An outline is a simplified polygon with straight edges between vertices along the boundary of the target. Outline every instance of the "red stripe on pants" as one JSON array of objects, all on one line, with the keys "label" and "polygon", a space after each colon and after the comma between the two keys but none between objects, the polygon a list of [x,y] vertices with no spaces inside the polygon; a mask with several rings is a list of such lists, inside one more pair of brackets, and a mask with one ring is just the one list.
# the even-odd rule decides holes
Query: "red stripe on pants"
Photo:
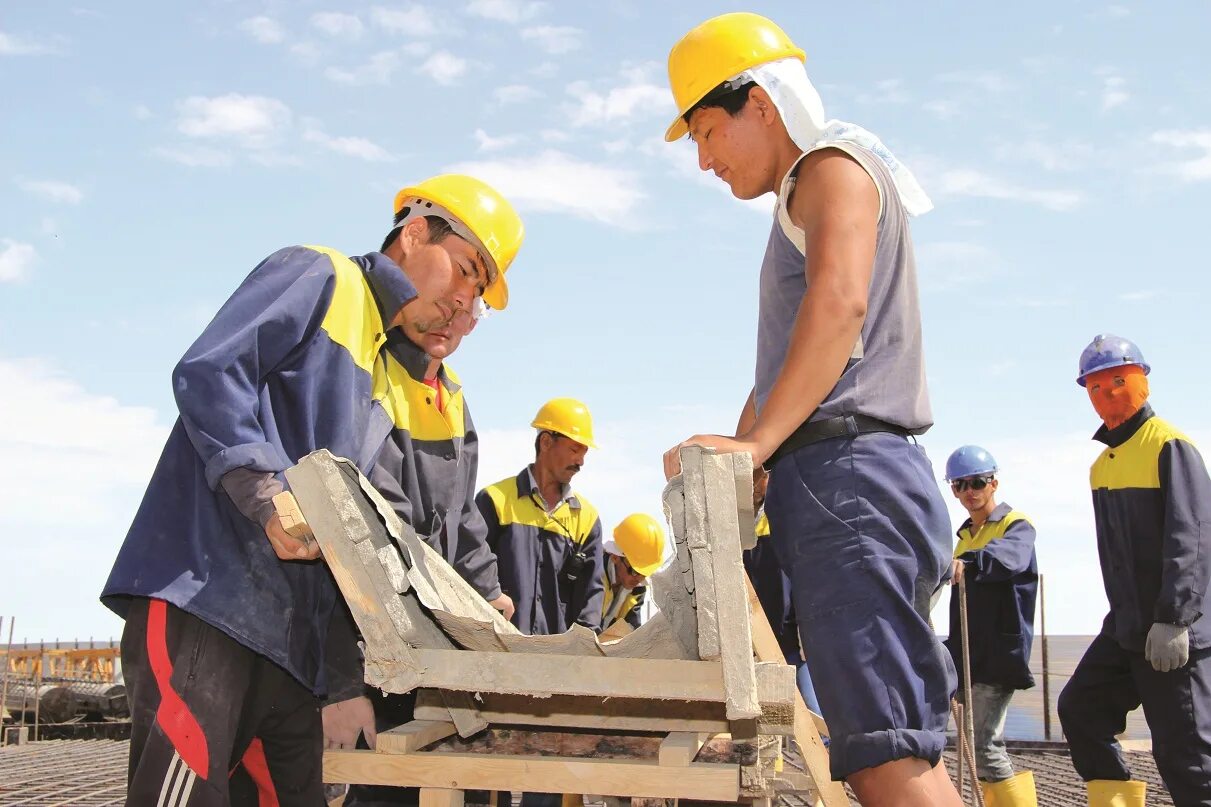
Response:
[{"label": "red stripe on pants", "polygon": [[198,722],[180,696],[170,687],[173,668],[167,647],[166,627],[167,617],[167,603],[162,600],[152,599],[149,605],[147,629],[147,651],[149,663],[159,691],[161,701],[155,719],[183,761],[199,778],[206,780],[210,771],[208,748],[206,738]]},{"label": "red stripe on pants", "polygon": [[258,797],[258,807],[279,807],[279,803],[269,770],[264,751],[262,740],[258,737],[253,739],[241,760],[242,764],[257,787]]}]

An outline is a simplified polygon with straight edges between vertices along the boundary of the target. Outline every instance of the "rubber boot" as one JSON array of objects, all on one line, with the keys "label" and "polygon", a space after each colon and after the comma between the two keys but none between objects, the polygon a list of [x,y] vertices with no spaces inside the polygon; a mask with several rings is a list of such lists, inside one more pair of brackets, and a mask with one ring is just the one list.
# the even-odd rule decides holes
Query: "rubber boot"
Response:
[{"label": "rubber boot", "polygon": [[1038,807],[1034,778],[1032,771],[1022,771],[1010,778],[996,783],[980,782],[980,786],[984,797],[985,807]]},{"label": "rubber boot", "polygon": [[1145,807],[1146,783],[1132,780],[1125,781],[1111,780],[1092,780],[1087,783],[1089,807]]}]

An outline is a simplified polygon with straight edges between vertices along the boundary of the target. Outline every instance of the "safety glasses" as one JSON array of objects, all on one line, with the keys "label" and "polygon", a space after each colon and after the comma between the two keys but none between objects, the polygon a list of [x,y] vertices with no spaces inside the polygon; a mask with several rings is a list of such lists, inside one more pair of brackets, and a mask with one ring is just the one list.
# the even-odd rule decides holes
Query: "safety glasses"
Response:
[{"label": "safety glasses", "polygon": [[951,481],[951,490],[956,493],[961,493],[969,488],[975,491],[980,491],[986,488],[993,478],[989,476],[987,477],[979,477],[959,479]]}]

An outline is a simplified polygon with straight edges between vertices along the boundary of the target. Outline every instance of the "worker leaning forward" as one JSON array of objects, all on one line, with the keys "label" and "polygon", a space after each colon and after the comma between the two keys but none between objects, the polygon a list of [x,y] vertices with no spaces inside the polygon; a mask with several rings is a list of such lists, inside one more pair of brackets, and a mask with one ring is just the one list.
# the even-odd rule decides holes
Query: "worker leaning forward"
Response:
[{"label": "worker leaning forward", "polygon": [[[295,245],[271,254],[246,278],[174,369],[173,384],[179,415],[105,588],[102,601],[126,619],[121,649],[133,717],[128,800],[130,805],[321,804],[321,758],[324,742],[350,745],[362,729],[373,737],[373,716],[356,669],[341,686],[327,679],[337,656],[359,665],[333,579],[319,558],[318,544],[287,536],[270,500],[284,489],[282,472],[310,452],[321,448],[354,460],[404,518],[497,607],[507,608],[473,499],[477,442],[457,378],[441,364],[487,307],[503,308],[508,301],[505,273],[522,243],[523,227],[512,206],[490,187],[468,176],[442,175],[401,191],[396,199],[394,224],[380,251],[350,258],[326,247]],[[320,708],[326,692],[333,701],[351,697],[340,707]]]},{"label": "worker leaning forward", "polygon": [[1076,770],[1087,783],[1090,807],[1143,807],[1146,783],[1132,780],[1116,737],[1125,731],[1127,713],[1142,705],[1150,731],[1156,767],[1177,806],[1211,805],[1211,619],[1205,611],[1211,578],[1211,480],[1199,451],[1179,430],[1155,415],[1148,402],[1150,368],[1138,347],[1128,340],[1105,333],[1096,337],[1080,356],[1078,379],[1103,423],[1093,438],[1107,445],[1090,470],[1099,559],[1110,611],[1059,698],[1058,711]]},{"label": "worker leaning forward", "polygon": [[616,638],[641,625],[647,578],[660,568],[664,560],[665,536],[660,523],[652,516],[642,513],[628,515],[614,530],[611,539],[606,540],[603,546],[604,566],[602,613],[603,640],[607,637]]},{"label": "worker leaning forward", "polygon": [[[959,528],[952,567],[952,584],[963,582],[967,606],[976,771],[987,804],[1002,807],[1038,807],[1032,771],[1015,773],[1004,742],[1004,727],[1013,692],[1035,686],[1029,667],[1038,584],[1035,528],[1024,514],[996,501],[998,467],[990,452],[970,444],[953,451],[946,463],[946,478],[955,497],[970,515]],[[962,679],[963,665],[961,601],[958,587],[950,600],[949,636],[946,643]]]},{"label": "worker leaning forward", "polygon": [[[849,781],[860,799],[876,803],[958,805],[958,795],[940,763],[954,679],[953,664],[928,624],[929,600],[949,572],[948,516],[925,451],[910,438],[932,425],[924,369],[917,282],[907,218],[932,207],[916,181],[875,136],[851,124],[828,121],[804,68],[804,54],[774,22],[743,12],[710,19],[687,34],[669,53],[669,75],[678,115],[665,135],[669,142],[689,133],[698,148],[700,169],[717,174],[741,200],[777,192],[776,214],[761,271],[756,379],[735,436],[698,435],[685,442],[748,453],[772,470],[766,507],[776,548],[791,581],[798,623],[819,700],[830,726],[832,775]],[[677,448],[665,454],[666,475],[680,472]]]},{"label": "worker leaning forward", "polygon": [[570,481],[582,468],[589,448],[595,448],[590,413],[581,402],[570,398],[556,398],[543,405],[530,425],[536,429],[535,460],[515,475],[483,488],[475,500],[488,526],[488,543],[497,558],[501,590],[514,602],[513,623],[527,635],[563,634],[575,623],[599,631],[601,622],[603,547],[602,529],[597,511],[587,500],[572,491]]}]

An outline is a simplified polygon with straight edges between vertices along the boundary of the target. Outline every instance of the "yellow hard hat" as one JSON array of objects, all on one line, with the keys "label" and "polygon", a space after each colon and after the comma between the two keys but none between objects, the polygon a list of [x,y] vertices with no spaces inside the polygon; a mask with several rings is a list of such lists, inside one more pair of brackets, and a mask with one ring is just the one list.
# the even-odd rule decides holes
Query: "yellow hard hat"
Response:
[{"label": "yellow hard hat", "polygon": [[556,432],[591,448],[598,448],[594,442],[591,416],[586,406],[578,400],[570,398],[557,398],[549,401],[542,406],[530,425],[538,430]]},{"label": "yellow hard hat", "polygon": [[626,517],[613,531],[614,544],[619,549],[635,572],[645,577],[649,576],[661,566],[663,560],[665,540],[664,533],[658,521],[650,515],[642,513],[636,513]]},{"label": "yellow hard hat", "polygon": [[416,215],[438,215],[450,223],[456,233],[482,249],[488,264],[490,281],[483,295],[484,302],[493,309],[502,310],[507,307],[509,297],[505,274],[515,257],[524,239],[524,227],[519,215],[509,202],[493,188],[480,180],[466,175],[446,174],[428,179],[398,191],[394,201],[394,213],[398,214],[405,206],[416,205]]},{"label": "yellow hard hat", "polygon": [[718,16],[701,23],[684,36],[671,50],[668,61],[669,82],[678,110],[677,116],[666,132],[665,141],[675,141],[688,133],[688,127],[682,117],[718,85],[752,67],[793,56],[805,61],[805,52],[796,46],[779,26],[767,18],[754,13],[736,12]]}]

